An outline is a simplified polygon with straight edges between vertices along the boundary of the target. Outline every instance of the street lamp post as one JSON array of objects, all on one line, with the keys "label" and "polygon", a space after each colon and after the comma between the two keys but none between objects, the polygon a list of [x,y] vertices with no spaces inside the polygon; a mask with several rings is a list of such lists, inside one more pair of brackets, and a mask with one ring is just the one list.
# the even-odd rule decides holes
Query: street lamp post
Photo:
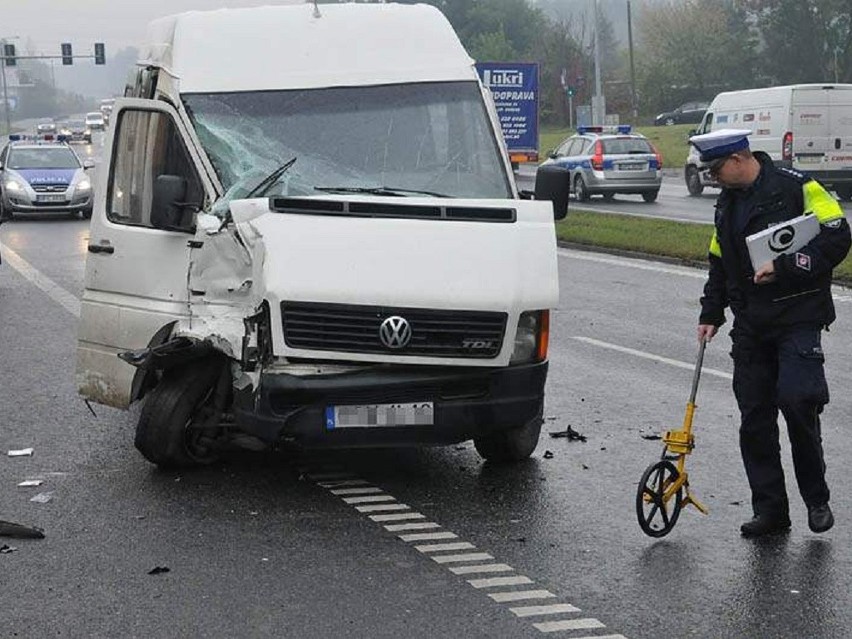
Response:
[{"label": "street lamp post", "polygon": [[0,76],[2,76],[3,106],[5,117],[6,130],[7,136],[11,131],[11,125],[6,76],[6,66],[5,51],[6,39],[0,39],[0,49],[3,53],[3,57],[0,60]]},{"label": "street lamp post", "polygon": [[605,103],[605,98],[602,92],[601,83],[599,37],[598,10],[598,0],[593,0],[594,20],[594,54],[595,76],[595,94],[592,99],[592,125],[600,125],[604,124],[606,110]]},{"label": "street lamp post", "polygon": [[629,49],[630,80],[631,90],[631,103],[632,115],[634,122],[638,116],[638,107],[635,82],[635,71],[633,49],[632,20],[631,11],[631,0],[627,0],[628,41]]}]

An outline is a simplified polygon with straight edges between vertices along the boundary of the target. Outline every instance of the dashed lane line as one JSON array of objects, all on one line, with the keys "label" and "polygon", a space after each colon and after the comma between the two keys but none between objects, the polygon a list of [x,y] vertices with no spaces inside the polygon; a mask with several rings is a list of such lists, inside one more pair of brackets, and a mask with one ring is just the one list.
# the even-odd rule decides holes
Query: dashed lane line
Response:
[{"label": "dashed lane line", "polygon": [[[582,611],[572,604],[563,602],[546,603],[558,596],[549,590],[534,587],[535,583],[531,578],[520,574],[509,564],[496,562],[492,554],[478,551],[474,544],[459,539],[458,534],[444,529],[438,522],[424,521],[426,517],[376,486],[345,472],[315,472],[309,468],[303,470],[303,476],[312,480],[345,503],[397,536],[402,542],[410,544],[420,553],[446,568],[452,574],[463,577],[472,588],[485,592],[492,601],[498,604],[505,604],[529,602],[529,605],[515,605],[507,608],[518,618],[531,620],[532,627],[543,633],[573,633],[577,631],[607,628],[599,619],[577,616]],[[570,639],[626,639],[625,635],[617,634],[576,637],[572,634]],[[439,543],[417,543],[429,541]]]},{"label": "dashed lane line", "polygon": [[8,264],[14,268],[20,274],[76,318],[80,318],[80,301],[75,295],[71,294],[30,264],[14,251],[0,242],[0,251]]}]

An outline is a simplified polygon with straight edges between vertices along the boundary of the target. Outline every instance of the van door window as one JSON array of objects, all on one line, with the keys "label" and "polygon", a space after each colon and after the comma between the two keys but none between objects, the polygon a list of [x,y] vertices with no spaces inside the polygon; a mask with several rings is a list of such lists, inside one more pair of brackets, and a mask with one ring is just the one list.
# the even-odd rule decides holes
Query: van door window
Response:
[{"label": "van door window", "polygon": [[703,134],[711,131],[712,127],[713,118],[713,114],[708,112],[705,116],[705,118],[702,124],[697,131],[697,134]]},{"label": "van door window", "polygon": [[[202,207],[204,194],[198,174],[170,116],[156,111],[123,110],[116,125],[115,141],[109,191],[107,195],[107,217],[114,223],[170,229],[190,229],[194,213]],[[154,212],[155,185],[172,184],[169,210],[159,205]]]}]

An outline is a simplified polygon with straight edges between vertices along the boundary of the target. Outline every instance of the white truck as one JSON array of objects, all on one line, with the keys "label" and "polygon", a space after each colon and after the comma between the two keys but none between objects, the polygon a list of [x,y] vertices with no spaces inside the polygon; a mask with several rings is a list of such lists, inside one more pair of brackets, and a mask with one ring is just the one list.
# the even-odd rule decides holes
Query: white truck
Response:
[{"label": "white truck", "polygon": [[[800,84],[720,93],[714,98],[695,133],[699,134],[725,128],[750,129],[754,132],[749,138],[750,149],[767,152],[777,165],[808,173],[844,200],[852,200],[852,84]],[[690,195],[701,195],[705,186],[718,186],[708,174],[699,170],[698,153],[691,146],[684,176]]]},{"label": "white truck", "polygon": [[213,462],[229,446],[345,447],[444,444],[471,439],[487,460],[508,461],[529,457],[539,438],[546,380],[549,313],[559,300],[554,219],[567,213],[567,180],[557,170],[537,177],[535,200],[519,198],[494,109],[453,29],[437,9],[424,5],[364,4],[299,5],[186,13],[156,20],[149,27],[149,43],[123,98],[115,99],[91,226],[79,331],[77,385],[84,398],[123,409],[144,397],[134,442],[144,457],[163,468]]}]

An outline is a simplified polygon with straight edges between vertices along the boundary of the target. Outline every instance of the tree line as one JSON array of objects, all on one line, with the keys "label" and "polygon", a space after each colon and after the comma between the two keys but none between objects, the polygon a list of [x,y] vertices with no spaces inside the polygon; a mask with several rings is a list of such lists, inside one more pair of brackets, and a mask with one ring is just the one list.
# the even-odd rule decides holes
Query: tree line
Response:
[{"label": "tree line", "polygon": [[[846,0],[627,0],[607,2],[609,12],[631,8],[635,87],[638,113],[648,116],[692,100],[709,100],[722,91],[809,82],[852,82],[852,1]],[[593,0],[571,0],[590,8],[584,13],[567,16],[557,10],[567,0],[539,0],[534,4],[526,0],[428,0],[447,16],[471,56],[478,61],[537,61],[541,85],[540,114],[543,122],[561,125],[568,124],[568,102],[563,82],[574,89],[574,104],[588,104],[594,91]],[[629,119],[633,106],[628,42],[616,39],[610,18],[599,7],[597,19],[602,81],[608,109]]]}]

